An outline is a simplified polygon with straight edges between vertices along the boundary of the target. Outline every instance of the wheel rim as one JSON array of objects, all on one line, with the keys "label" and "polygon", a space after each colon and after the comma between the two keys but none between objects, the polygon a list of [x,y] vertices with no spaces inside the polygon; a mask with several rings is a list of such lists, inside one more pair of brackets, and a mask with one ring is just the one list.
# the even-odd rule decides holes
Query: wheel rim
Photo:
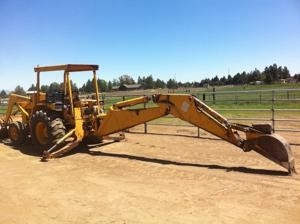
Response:
[{"label": "wheel rim", "polygon": [[13,140],[17,141],[19,137],[19,135],[17,127],[13,126],[11,126],[9,130],[10,134],[9,132],[10,136],[10,138]]},{"label": "wheel rim", "polygon": [[48,143],[48,133],[46,124],[42,122],[38,122],[35,128],[35,134],[36,138],[40,144],[45,145]]}]

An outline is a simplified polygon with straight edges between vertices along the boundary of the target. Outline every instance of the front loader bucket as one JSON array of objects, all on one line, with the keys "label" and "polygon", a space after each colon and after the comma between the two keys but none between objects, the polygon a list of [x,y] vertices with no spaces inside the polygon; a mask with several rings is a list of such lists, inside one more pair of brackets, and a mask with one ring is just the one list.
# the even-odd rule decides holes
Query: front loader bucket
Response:
[{"label": "front loader bucket", "polygon": [[255,139],[248,140],[251,146],[250,145],[249,150],[250,148],[260,154],[276,163],[281,166],[287,169],[290,175],[291,174],[296,173],[294,157],[289,144],[284,138],[278,135],[274,134],[269,134],[271,135],[262,135]]}]

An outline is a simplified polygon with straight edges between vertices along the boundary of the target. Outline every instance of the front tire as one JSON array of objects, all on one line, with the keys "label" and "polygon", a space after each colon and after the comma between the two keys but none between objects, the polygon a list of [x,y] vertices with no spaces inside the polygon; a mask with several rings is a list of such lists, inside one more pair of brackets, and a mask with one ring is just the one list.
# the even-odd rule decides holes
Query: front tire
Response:
[{"label": "front tire", "polygon": [[26,141],[27,135],[27,131],[25,126],[22,122],[18,121],[17,121],[15,122],[14,122],[9,125],[8,132],[9,138],[11,139],[12,145],[17,146],[22,144]]},{"label": "front tire", "polygon": [[47,113],[40,110],[35,113],[31,118],[31,137],[33,145],[39,150],[42,151],[47,150],[52,146],[61,138],[65,135],[66,130],[63,122],[61,118],[56,118],[51,120],[51,119],[47,114]]},{"label": "front tire", "polygon": [[4,121],[3,122],[0,118],[0,139],[6,138],[8,135],[8,130],[7,126]]}]

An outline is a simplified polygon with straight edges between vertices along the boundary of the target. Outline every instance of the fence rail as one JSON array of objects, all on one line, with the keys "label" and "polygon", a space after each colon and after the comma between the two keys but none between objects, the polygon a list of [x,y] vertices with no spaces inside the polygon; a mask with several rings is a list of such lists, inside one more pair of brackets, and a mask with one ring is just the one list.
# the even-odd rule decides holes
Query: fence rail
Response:
[{"label": "fence rail", "polygon": [[[237,91],[211,92],[191,93],[216,110],[217,112],[229,114],[228,120],[232,122],[236,121],[240,121],[266,123],[270,123],[272,127],[273,132],[279,131],[282,132],[300,132],[300,89],[277,89],[273,90],[259,90]],[[193,126],[187,123],[179,124],[170,122],[150,122],[145,124],[144,132],[147,133],[148,125],[159,125],[192,127]],[[121,96],[105,96],[107,104],[113,103],[112,100],[119,97],[123,100],[134,97],[134,95],[125,95]],[[168,116],[163,119],[175,119],[171,116]],[[263,117],[258,116],[260,112],[263,113]],[[244,115],[248,117],[240,117]],[[252,111],[254,115],[251,115]]]}]

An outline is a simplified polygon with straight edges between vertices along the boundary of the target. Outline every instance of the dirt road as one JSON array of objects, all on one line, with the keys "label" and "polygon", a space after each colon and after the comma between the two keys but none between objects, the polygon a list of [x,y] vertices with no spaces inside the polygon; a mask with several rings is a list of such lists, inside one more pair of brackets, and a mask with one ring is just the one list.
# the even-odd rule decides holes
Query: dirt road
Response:
[{"label": "dirt road", "polygon": [[[178,136],[133,134],[129,133],[126,141],[91,148],[81,147],[74,153],[59,159],[55,159],[45,163],[40,162],[37,154],[27,145],[15,150],[11,146],[0,143],[0,168],[1,172],[0,189],[0,223],[143,223],[296,223],[300,223],[300,175],[290,176],[279,166],[252,152],[244,153],[222,140],[202,139]],[[291,145],[296,158],[296,165],[300,171],[300,145]]]}]

